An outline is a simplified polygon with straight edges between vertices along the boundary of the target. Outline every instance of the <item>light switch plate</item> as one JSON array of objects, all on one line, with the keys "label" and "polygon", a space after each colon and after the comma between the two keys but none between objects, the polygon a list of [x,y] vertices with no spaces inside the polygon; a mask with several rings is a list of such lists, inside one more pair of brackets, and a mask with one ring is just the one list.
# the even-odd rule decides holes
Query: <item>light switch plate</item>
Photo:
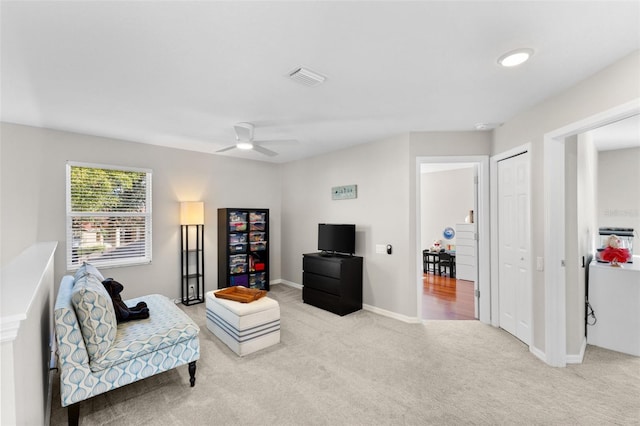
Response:
[{"label": "light switch plate", "polygon": [[385,254],[386,252],[386,245],[384,244],[376,244],[376,253],[379,254]]}]

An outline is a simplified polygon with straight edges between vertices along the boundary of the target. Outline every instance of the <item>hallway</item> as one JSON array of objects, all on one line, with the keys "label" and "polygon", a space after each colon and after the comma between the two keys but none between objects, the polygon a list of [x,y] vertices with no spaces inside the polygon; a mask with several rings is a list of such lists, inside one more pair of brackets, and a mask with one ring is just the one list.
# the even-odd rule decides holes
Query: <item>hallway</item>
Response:
[{"label": "hallway", "polygon": [[429,273],[423,275],[423,288],[422,319],[431,320],[471,320],[475,319],[474,312],[474,285],[473,281],[458,280],[444,276]]}]

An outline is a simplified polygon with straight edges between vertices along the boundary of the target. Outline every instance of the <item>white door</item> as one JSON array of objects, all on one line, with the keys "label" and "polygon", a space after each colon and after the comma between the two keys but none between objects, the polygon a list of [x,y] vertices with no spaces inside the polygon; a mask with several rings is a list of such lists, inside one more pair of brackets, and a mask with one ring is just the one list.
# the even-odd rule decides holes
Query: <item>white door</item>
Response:
[{"label": "white door", "polygon": [[530,343],[531,330],[530,249],[530,231],[529,156],[527,152],[498,162],[498,226],[499,286],[499,301],[500,327],[504,329],[526,343]]}]

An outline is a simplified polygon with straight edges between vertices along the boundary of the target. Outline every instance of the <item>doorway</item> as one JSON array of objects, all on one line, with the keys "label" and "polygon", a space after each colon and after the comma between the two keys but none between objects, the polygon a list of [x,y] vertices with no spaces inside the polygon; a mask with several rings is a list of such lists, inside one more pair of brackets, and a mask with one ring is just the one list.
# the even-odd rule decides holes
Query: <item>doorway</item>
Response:
[{"label": "doorway", "polygon": [[566,255],[565,247],[568,242],[565,238],[557,238],[556,235],[565,235],[565,143],[566,139],[596,128],[636,115],[640,113],[640,98],[568,125],[546,134],[544,138],[544,156],[543,161],[545,170],[544,185],[545,232],[544,239],[544,267],[545,297],[544,321],[545,327],[545,352],[543,356],[544,361],[551,366],[564,367],[567,363],[580,362],[582,357],[567,353],[567,335],[574,331],[568,329],[566,271],[564,267]]},{"label": "doorway", "polygon": [[477,248],[475,247],[463,256],[463,265],[457,257],[459,243],[465,244],[465,240],[460,238],[461,227],[471,229],[476,224],[470,224],[477,202],[477,166],[473,163],[433,163],[421,165],[421,247],[429,252],[423,259],[423,299],[421,320],[468,319],[476,319],[477,310],[474,292],[477,281]]},{"label": "doorway", "polygon": [[[422,312],[427,307],[424,298],[425,275],[423,268],[422,250],[430,248],[434,240],[439,239],[444,249],[455,249],[455,240],[448,240],[444,235],[446,229],[448,233],[455,232],[456,223],[463,224],[470,210],[474,212],[476,255],[476,264],[473,272],[475,280],[468,280],[473,286],[469,289],[460,289],[464,292],[473,294],[472,305],[473,313],[472,318],[476,318],[485,323],[491,323],[490,301],[489,260],[489,217],[488,212],[489,200],[488,177],[488,156],[462,156],[458,157],[417,157],[416,184],[418,202],[416,206],[416,228],[418,232],[416,240],[416,252],[418,268],[417,274],[418,318],[424,319]],[[448,226],[438,225],[434,231],[423,230],[426,226],[423,222],[424,213],[425,209],[437,209],[446,204],[456,197],[456,188],[449,186],[447,181],[441,181],[437,184],[445,191],[445,195],[437,197],[429,192],[422,180],[422,167],[430,166],[434,168],[465,169],[472,170],[470,182],[470,189],[472,196],[472,206],[467,206],[453,217],[448,218]],[[431,283],[437,278],[441,280],[440,275],[431,276]],[[445,274],[444,279],[451,279],[451,277]],[[439,281],[440,285],[446,281]],[[447,282],[450,286],[452,281]]]}]

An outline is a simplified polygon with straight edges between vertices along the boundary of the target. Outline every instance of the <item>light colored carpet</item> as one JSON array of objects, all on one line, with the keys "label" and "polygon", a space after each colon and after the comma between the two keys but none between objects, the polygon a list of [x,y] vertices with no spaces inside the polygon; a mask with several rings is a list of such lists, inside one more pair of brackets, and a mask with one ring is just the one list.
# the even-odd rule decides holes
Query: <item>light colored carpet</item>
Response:
[{"label": "light colored carpet", "polygon": [[[237,356],[206,329],[204,304],[182,308],[200,324],[201,359],[197,363],[196,386],[189,388],[187,366],[181,367],[93,398],[80,404],[80,423],[86,425],[398,425],[522,424],[567,425],[640,424],[640,359],[588,345],[584,363],[563,368],[549,367],[529,353],[527,347],[504,331],[473,321],[430,321],[425,325],[409,324],[364,311],[341,317],[302,303],[300,290],[277,284],[269,294],[281,305],[281,343],[243,358]],[[58,389],[59,378],[55,375],[51,419],[51,425],[66,425],[66,409],[61,409]]]}]

